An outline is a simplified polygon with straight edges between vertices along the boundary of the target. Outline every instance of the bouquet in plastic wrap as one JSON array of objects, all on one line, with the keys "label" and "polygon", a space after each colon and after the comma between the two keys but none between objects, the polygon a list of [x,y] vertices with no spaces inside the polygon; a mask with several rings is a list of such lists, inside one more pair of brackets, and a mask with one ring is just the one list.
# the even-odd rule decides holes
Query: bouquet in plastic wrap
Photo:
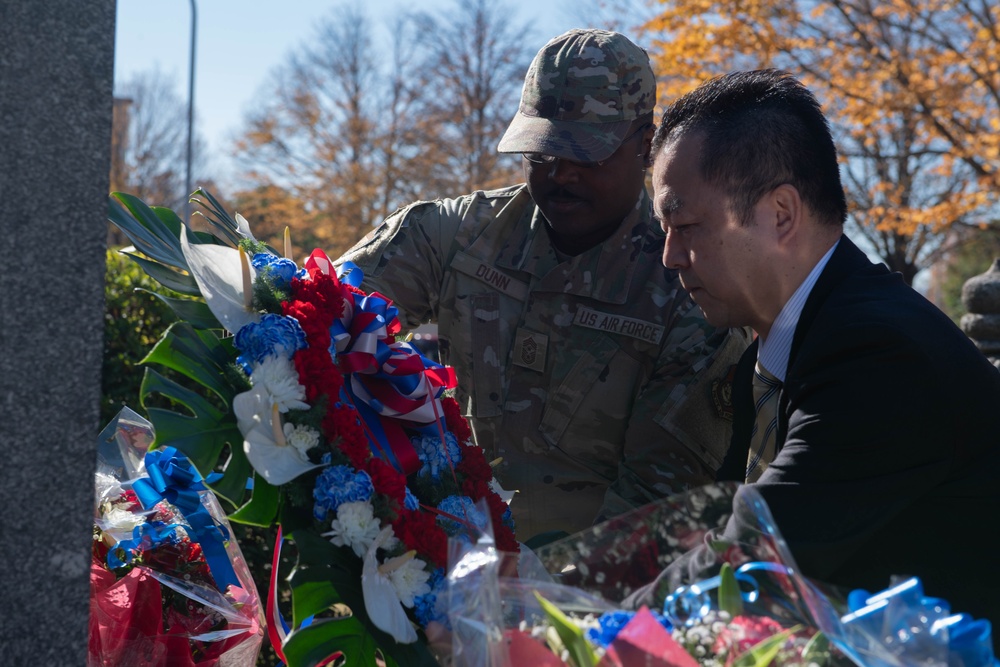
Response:
[{"label": "bouquet in plastic wrap", "polygon": [[[202,218],[212,233],[191,230],[169,209],[151,208],[132,196],[113,193],[109,218],[136,244],[125,251],[152,277],[184,297],[163,297],[180,317],[144,360],[183,375],[184,385],[147,367],[140,397],[156,429],[157,445],[182,450],[200,470],[223,470],[210,486],[236,508],[230,520],[280,528],[275,560],[284,543],[292,544],[298,560],[287,581],[291,590],[291,622],[282,617],[276,566],[272,568],[267,616],[271,642],[279,657],[294,667],[346,659],[350,664],[435,665],[425,629],[448,623],[438,599],[444,587],[449,539],[467,540],[489,523],[501,549],[517,551],[510,511],[456,401],[445,393],[456,385],[453,370],[430,361],[397,334],[400,330],[395,308],[387,298],[359,290],[362,274],[355,266],[336,270],[324,251],[316,249],[297,265],[286,232],[282,254],[254,238],[245,218],[231,218],[211,196],[199,190]],[[153,395],[172,402],[174,409],[145,405]]]},{"label": "bouquet in plastic wrap", "polygon": [[220,505],[189,461],[174,448],[148,450],[155,437],[150,423],[126,407],[100,435],[96,478],[94,540],[92,555],[88,665],[93,667],[253,665],[264,634],[262,611],[255,586]]},{"label": "bouquet in plastic wrap", "polygon": [[[801,575],[765,504],[752,486],[712,485],[654,503],[536,550],[534,567],[523,568],[520,580],[501,576],[503,554],[494,549],[488,534],[457,552],[449,576],[449,604],[456,666],[547,665],[580,667],[645,665],[669,667],[766,667],[770,665],[897,667],[931,666],[994,667],[990,623],[951,612],[946,601],[926,596],[918,579],[906,579],[877,594],[855,590],[845,597]],[[656,608],[631,609],[636,598],[657,600]],[[728,522],[735,511],[740,521]]]}]

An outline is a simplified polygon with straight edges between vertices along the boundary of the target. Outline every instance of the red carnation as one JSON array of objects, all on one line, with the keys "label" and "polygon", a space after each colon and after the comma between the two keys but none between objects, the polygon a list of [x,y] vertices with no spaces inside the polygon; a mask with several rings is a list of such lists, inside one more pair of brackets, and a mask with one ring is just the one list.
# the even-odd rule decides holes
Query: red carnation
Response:
[{"label": "red carnation", "polygon": [[367,461],[371,456],[371,451],[362,427],[358,423],[358,416],[356,411],[345,406],[338,408],[331,407],[324,418],[322,424],[324,434],[330,442],[337,442],[338,447],[349,459],[353,467],[364,470]]},{"label": "red carnation", "polygon": [[461,486],[462,494],[467,496],[475,500],[485,497],[490,493],[489,485],[488,481],[468,476],[463,481]]},{"label": "red carnation", "polygon": [[492,469],[487,462],[483,450],[476,445],[463,447],[462,452],[462,459],[456,467],[458,472],[475,480],[482,480],[488,482],[493,476]]},{"label": "red carnation", "polygon": [[502,551],[517,553],[519,550],[519,545],[510,529],[502,523],[502,517],[508,508],[507,504],[496,494],[492,492],[485,495],[490,512],[492,525],[497,548]]},{"label": "red carnation", "polygon": [[437,525],[435,515],[426,512],[402,510],[397,519],[392,525],[396,536],[410,549],[416,550],[418,554],[429,560],[434,566],[447,567],[447,544],[448,536],[442,528]]},{"label": "red carnation", "polygon": [[391,465],[376,457],[372,457],[366,462],[365,470],[371,478],[375,491],[392,499],[402,506],[405,498],[406,478]]},{"label": "red carnation", "polygon": [[444,411],[447,428],[456,436],[460,443],[464,443],[472,440],[472,431],[466,419],[461,413],[461,409],[458,403],[453,397],[448,396],[441,399],[441,403]]}]

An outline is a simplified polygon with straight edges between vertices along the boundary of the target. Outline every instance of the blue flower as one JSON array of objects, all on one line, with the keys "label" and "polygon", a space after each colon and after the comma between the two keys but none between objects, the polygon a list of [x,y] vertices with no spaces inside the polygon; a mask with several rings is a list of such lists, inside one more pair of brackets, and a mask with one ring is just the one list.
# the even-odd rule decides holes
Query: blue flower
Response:
[{"label": "blue flower", "polygon": [[404,508],[408,510],[414,511],[418,510],[420,505],[419,501],[416,496],[412,493],[408,486],[405,489]]},{"label": "blue flower", "polygon": [[426,627],[430,622],[435,621],[444,624],[450,631],[451,627],[449,620],[445,611],[439,608],[438,601],[438,595],[445,592],[446,583],[443,569],[439,567],[433,571],[427,583],[431,589],[429,593],[415,597],[414,602],[414,610],[416,618],[422,627]]},{"label": "blue flower", "polygon": [[242,352],[236,360],[249,372],[251,362],[261,363],[269,355],[284,355],[290,358],[296,350],[307,347],[306,335],[296,319],[271,313],[262,316],[260,322],[247,324],[238,331],[234,339],[234,345]]},{"label": "blue flower", "polygon": [[625,611],[613,611],[603,614],[598,620],[599,628],[590,628],[587,633],[589,639],[593,642],[605,648],[614,641],[620,631],[634,616],[635,612]]},{"label": "blue flower", "polygon": [[[446,498],[438,505],[438,509],[476,527],[481,530],[485,530],[488,524],[489,519],[487,515],[477,509],[472,499],[466,496],[453,495]],[[450,536],[456,537],[465,542],[472,542],[469,534],[470,530],[467,525],[445,517],[439,516],[437,520],[439,524]]]},{"label": "blue flower", "polygon": [[252,259],[252,265],[261,274],[269,276],[277,287],[282,288],[287,288],[290,284],[292,278],[296,276],[299,270],[293,261],[270,253],[256,253]]},{"label": "blue flower", "polygon": [[[614,641],[619,633],[634,617],[635,612],[618,610],[603,614],[598,620],[600,628],[591,628],[587,631],[588,639],[605,648]],[[650,609],[650,611],[658,622],[668,631],[672,631],[672,625],[666,617]]]},{"label": "blue flower", "polygon": [[439,479],[442,471],[449,469],[449,459],[452,466],[457,465],[462,457],[461,448],[455,436],[450,432],[444,432],[444,444],[438,435],[424,435],[411,438],[411,442],[416,450],[418,457],[424,464],[418,472],[420,476],[429,476],[433,479]]},{"label": "blue flower", "polygon": [[513,531],[515,527],[514,521],[512,515],[509,505],[504,511],[501,517],[502,524],[507,527]]},{"label": "blue flower", "polygon": [[321,473],[317,479],[313,492],[313,496],[315,501],[313,513],[316,519],[322,521],[327,518],[328,513],[335,513],[340,505],[347,502],[366,501],[370,499],[374,491],[370,476],[365,471],[357,471],[346,465],[329,466]]}]

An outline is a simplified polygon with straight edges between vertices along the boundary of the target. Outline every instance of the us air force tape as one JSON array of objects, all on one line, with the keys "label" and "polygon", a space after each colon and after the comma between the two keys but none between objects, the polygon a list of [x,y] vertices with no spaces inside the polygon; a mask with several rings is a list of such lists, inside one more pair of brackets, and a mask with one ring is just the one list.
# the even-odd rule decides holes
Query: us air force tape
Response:
[{"label": "us air force tape", "polygon": [[574,324],[589,328],[632,337],[654,344],[660,344],[664,331],[664,326],[634,318],[613,314],[605,313],[582,306],[577,309]]}]

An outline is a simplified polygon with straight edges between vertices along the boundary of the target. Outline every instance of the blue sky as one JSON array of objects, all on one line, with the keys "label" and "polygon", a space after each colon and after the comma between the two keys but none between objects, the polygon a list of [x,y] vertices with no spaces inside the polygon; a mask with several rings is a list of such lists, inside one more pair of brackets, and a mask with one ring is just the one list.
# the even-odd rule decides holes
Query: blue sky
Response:
[{"label": "blue sky", "polygon": [[[213,170],[225,180],[230,171],[226,149],[241,126],[241,121],[271,71],[286,60],[288,53],[310,37],[318,20],[326,16],[338,4],[330,0],[195,0],[197,4],[197,24],[195,90],[196,124],[211,148]],[[117,0],[115,82],[155,68],[174,80],[179,97],[187,101],[191,17],[190,0]],[[596,6],[596,0],[504,0],[516,10],[518,22],[533,22],[536,34],[531,43],[531,51],[541,47],[548,38],[586,22],[586,6]],[[367,0],[361,4],[375,23],[404,7],[434,10],[453,6],[452,0]],[[390,38],[385,30],[384,39]]]}]

